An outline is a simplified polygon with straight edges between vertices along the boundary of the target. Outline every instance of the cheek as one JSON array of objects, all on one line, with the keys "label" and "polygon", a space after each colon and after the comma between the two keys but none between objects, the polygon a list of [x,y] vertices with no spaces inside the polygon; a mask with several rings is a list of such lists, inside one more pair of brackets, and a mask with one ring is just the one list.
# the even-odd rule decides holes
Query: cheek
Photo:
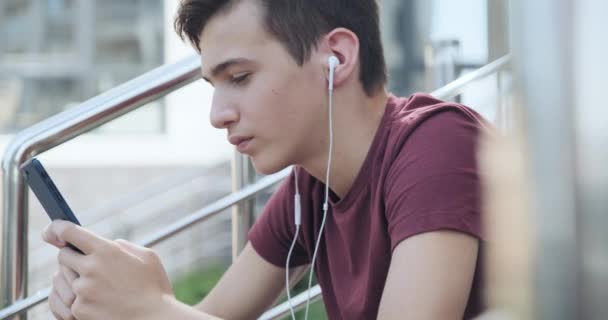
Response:
[{"label": "cheek", "polygon": [[310,131],[312,126],[322,118],[323,104],[325,100],[324,84],[320,81],[309,71],[299,69],[288,73],[278,74],[265,73],[259,76],[252,84],[241,103],[245,104],[243,111],[249,114],[248,118],[255,122],[256,128],[275,136],[279,133],[283,136],[294,138],[293,135],[299,135],[306,130]]},{"label": "cheek", "polygon": [[287,80],[275,79],[265,79],[261,77],[250,89],[250,94],[245,103],[252,103],[253,112],[256,114],[256,120],[264,122],[272,122],[278,120],[288,120],[296,111],[295,106],[298,99],[297,94],[297,87],[293,86],[291,82]]}]

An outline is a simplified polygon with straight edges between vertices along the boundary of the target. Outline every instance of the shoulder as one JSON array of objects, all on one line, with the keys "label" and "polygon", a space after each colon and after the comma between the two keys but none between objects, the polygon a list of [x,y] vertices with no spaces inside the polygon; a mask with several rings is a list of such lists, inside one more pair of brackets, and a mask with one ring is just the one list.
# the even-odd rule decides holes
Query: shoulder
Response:
[{"label": "shoulder", "polygon": [[389,109],[391,113],[390,132],[388,138],[388,155],[392,161],[396,161],[400,158],[410,156],[437,156],[441,154],[450,155],[460,147],[475,148],[480,134],[487,131],[492,131],[491,125],[477,113],[473,110],[463,105],[455,103],[442,101],[425,94],[415,94],[406,99],[395,99],[395,104]]},{"label": "shoulder", "polygon": [[421,124],[429,122],[455,126],[467,124],[481,130],[491,130],[491,125],[480,115],[474,110],[462,104],[440,100],[427,94],[420,93],[416,93],[406,99],[394,97],[388,101],[392,106],[392,124],[406,127],[412,131],[418,128]]}]

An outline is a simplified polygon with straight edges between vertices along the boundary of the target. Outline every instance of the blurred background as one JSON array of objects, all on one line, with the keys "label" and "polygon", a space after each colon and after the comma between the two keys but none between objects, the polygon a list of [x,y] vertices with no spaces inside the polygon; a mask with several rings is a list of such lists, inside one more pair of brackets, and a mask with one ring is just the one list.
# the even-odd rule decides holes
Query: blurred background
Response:
[{"label": "blurred background", "polygon": [[[418,91],[433,92],[510,53],[508,68],[495,69],[474,81],[470,81],[452,98],[477,110],[500,129],[501,135],[485,139],[480,156],[485,179],[484,200],[487,227],[492,241],[487,272],[489,279],[487,299],[492,307],[484,319],[608,319],[608,251],[607,244],[608,136],[606,104],[601,94],[606,88],[608,41],[604,34],[608,17],[608,2],[603,0],[459,0],[381,0],[381,24],[392,93],[405,96]],[[234,191],[233,167],[239,165],[232,146],[227,143],[225,133],[210,126],[208,118],[213,89],[199,80],[46,152],[39,156],[83,224],[102,236],[136,241]],[[171,64],[192,55],[194,51],[177,37],[171,26],[179,0],[0,0],[0,151],[3,155],[17,134],[46,119],[79,106],[83,102],[159,66]],[[193,304],[202,298],[232,261],[234,220],[231,209],[155,247],[161,255],[180,299]],[[30,198],[28,218],[28,294],[49,287],[57,252],[40,241],[40,232],[48,220],[35,198]],[[28,319],[48,319],[50,315],[45,303],[30,310]],[[257,216],[273,188],[258,194],[251,204]],[[314,319],[325,317],[321,303],[316,303]],[[4,218],[3,231],[10,227]],[[3,296],[3,305],[12,303]]]}]

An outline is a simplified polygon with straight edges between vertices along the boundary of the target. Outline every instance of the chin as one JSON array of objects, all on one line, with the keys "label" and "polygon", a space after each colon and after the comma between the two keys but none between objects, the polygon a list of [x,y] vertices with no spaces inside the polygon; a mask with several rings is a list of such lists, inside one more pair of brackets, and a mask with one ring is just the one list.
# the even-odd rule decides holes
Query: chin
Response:
[{"label": "chin", "polygon": [[283,161],[276,161],[276,159],[268,158],[250,157],[252,162],[253,166],[258,173],[265,175],[270,175],[278,172],[289,166],[281,162]]}]

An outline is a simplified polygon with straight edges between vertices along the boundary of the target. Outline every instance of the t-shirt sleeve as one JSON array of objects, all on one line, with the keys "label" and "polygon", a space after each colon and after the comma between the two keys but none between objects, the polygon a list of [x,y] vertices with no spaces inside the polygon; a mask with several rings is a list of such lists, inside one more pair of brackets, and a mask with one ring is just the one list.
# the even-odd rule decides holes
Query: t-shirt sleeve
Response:
[{"label": "t-shirt sleeve", "polygon": [[408,137],[393,163],[388,173],[385,188],[385,211],[392,250],[402,241],[414,235],[439,230],[451,230],[466,233],[481,239],[480,181],[477,167],[476,150],[480,128],[477,123],[462,111],[451,110],[438,113],[423,121]]},{"label": "t-shirt sleeve", "polygon": [[[248,239],[257,253],[267,261],[279,267],[284,268],[289,250],[295,233],[294,210],[294,195],[295,193],[293,185],[294,177],[292,173],[288,178],[284,180],[266,204],[261,215],[254,224],[248,234]],[[302,230],[300,230],[300,235],[293,250],[290,262],[290,267],[300,266],[308,263],[308,257],[301,243]]]}]

